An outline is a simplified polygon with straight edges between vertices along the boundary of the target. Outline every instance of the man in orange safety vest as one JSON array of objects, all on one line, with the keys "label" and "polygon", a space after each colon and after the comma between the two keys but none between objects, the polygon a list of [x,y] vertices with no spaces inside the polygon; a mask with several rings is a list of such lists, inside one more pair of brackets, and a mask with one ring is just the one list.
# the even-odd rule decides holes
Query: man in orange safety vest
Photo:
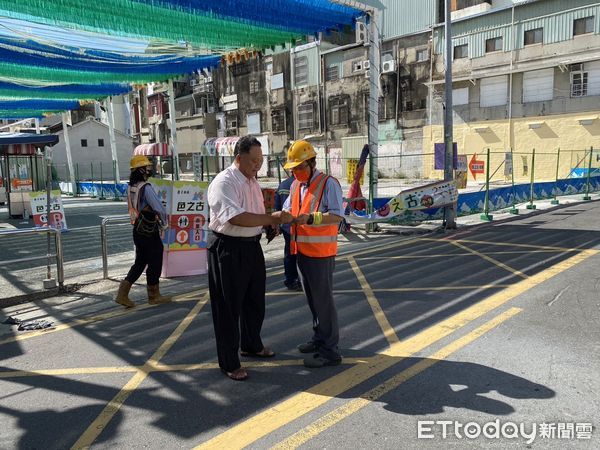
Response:
[{"label": "man in orange safety vest", "polygon": [[288,150],[287,161],[284,168],[292,171],[295,178],[290,190],[290,194],[283,207],[284,210],[289,210],[295,219],[291,229],[291,253],[297,255],[297,264],[302,284],[313,318],[313,336],[311,340],[297,347],[300,352],[310,354],[303,362],[306,367],[315,368],[340,364],[342,359],[338,348],[339,334],[338,318],[333,296],[333,275],[337,250],[337,237],[339,224],[343,217],[343,199],[341,187],[338,180],[319,171],[316,167],[316,151],[309,142],[302,140],[293,143]]}]

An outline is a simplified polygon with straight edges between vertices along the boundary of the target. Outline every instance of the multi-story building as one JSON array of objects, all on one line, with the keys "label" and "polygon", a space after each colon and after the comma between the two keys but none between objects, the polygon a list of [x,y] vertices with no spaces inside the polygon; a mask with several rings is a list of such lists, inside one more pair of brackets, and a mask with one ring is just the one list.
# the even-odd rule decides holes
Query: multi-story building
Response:
[{"label": "multi-story building", "polygon": [[[506,150],[588,147],[594,144],[597,104],[596,72],[600,70],[598,10],[600,3],[589,0],[452,0],[454,135],[461,153],[481,152],[488,147]],[[369,75],[368,56],[363,27],[353,31],[308,39],[307,43],[260,54],[238,56],[214,70],[195,75],[189,84],[177,82],[175,98],[179,153],[184,156],[201,150],[203,142],[227,138],[230,145],[238,135],[252,134],[258,137],[269,156],[284,155],[284,150],[291,140],[303,138],[310,140],[333,160],[356,157],[367,138]],[[383,158],[378,169],[385,175],[414,177],[435,175],[432,161],[422,155],[432,154],[435,142],[443,142],[444,42],[444,0],[381,0],[385,7],[381,16],[381,75],[379,81],[379,153]],[[166,104],[165,89],[156,89],[148,99],[148,125],[150,141],[168,140],[167,111],[153,113]],[[344,167],[337,166],[338,175],[345,175]]]},{"label": "multi-story building", "polygon": [[[478,14],[457,16],[452,25],[453,70],[454,138],[461,153],[484,153],[488,147],[493,151],[537,152],[556,153],[561,150],[582,150],[598,145],[600,133],[600,107],[598,102],[600,91],[600,2],[588,0],[531,0],[510,2],[489,2]],[[434,55],[432,118],[431,124],[425,127],[423,151],[432,153],[434,142],[443,142],[443,70],[444,26],[433,27]],[[536,178],[553,179],[557,169],[555,157],[546,157],[547,163],[537,160]],[[514,174],[518,179],[527,175],[528,158],[514,159]],[[577,163],[570,156],[561,158],[559,176],[567,176]],[[433,166],[427,163],[426,171]]]}]

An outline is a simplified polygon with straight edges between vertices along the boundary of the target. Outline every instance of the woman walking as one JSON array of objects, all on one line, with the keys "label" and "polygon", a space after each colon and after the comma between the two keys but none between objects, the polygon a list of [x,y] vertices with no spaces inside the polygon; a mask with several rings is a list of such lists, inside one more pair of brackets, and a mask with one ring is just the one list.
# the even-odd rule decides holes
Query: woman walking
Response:
[{"label": "woman walking", "polygon": [[128,296],[131,287],[146,268],[148,300],[149,304],[161,304],[170,302],[170,298],[162,297],[159,290],[159,280],[162,268],[163,252],[163,244],[160,237],[160,228],[167,223],[167,213],[151,184],[147,180],[152,174],[153,167],[151,162],[145,155],[135,155],[130,162],[131,171],[127,196],[129,213],[133,227],[133,238],[135,246],[135,260],[126,277],[120,284],[117,296],[115,301],[128,308],[136,306]]}]

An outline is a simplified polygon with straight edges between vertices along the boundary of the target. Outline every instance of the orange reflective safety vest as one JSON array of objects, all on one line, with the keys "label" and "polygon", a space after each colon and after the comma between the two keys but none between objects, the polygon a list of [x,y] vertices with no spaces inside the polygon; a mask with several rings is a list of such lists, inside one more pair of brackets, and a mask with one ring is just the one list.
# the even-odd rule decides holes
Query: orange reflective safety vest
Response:
[{"label": "orange reflective safety vest", "polygon": [[147,182],[140,182],[133,186],[128,186],[127,193],[128,211],[130,219],[130,224],[135,224],[138,218],[140,213],[139,209],[140,195],[144,186],[150,183]]},{"label": "orange reflective safety vest", "polygon": [[[292,254],[300,254],[311,257],[321,258],[335,256],[337,253],[337,246],[338,224],[327,224],[325,225],[293,225],[291,228],[291,244],[290,249]],[[295,180],[292,185],[290,190],[291,202],[291,214],[295,216],[302,214],[310,214],[318,211],[327,181],[330,177],[321,173],[315,177],[310,184],[302,200],[300,199],[301,195],[300,183]]]}]

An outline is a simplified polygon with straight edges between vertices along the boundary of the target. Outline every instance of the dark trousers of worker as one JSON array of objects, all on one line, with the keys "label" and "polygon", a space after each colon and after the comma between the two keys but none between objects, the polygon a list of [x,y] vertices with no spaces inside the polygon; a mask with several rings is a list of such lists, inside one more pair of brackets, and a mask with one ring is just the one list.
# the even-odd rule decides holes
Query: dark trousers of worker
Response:
[{"label": "dark trousers of worker", "polygon": [[304,291],[313,317],[313,326],[314,334],[312,340],[319,348],[318,352],[325,358],[332,360],[342,358],[338,349],[339,335],[338,317],[333,297],[333,275],[335,267],[335,257],[318,258],[308,257],[298,253],[297,258],[297,264],[300,274]]},{"label": "dark trousers of worker", "polygon": [[241,341],[241,350],[245,352],[256,353],[264,349],[260,334],[265,314],[265,299],[266,273],[264,255],[258,238],[237,238],[211,233],[208,242],[208,263],[209,289],[219,365],[224,371],[230,372],[240,367],[239,350]]},{"label": "dark trousers of worker", "polygon": [[291,254],[290,245],[291,240],[291,236],[289,232],[282,230],[283,237],[285,242],[284,251],[284,264],[285,284],[288,285],[293,283],[298,280],[298,272],[297,268],[296,255]]},{"label": "dark trousers of worker", "polygon": [[162,269],[163,253],[163,245],[158,230],[151,236],[144,236],[138,233],[134,229],[133,234],[133,239],[135,246],[135,260],[126,277],[126,280],[131,283],[135,283],[146,268],[146,277],[148,285],[158,285]]}]

